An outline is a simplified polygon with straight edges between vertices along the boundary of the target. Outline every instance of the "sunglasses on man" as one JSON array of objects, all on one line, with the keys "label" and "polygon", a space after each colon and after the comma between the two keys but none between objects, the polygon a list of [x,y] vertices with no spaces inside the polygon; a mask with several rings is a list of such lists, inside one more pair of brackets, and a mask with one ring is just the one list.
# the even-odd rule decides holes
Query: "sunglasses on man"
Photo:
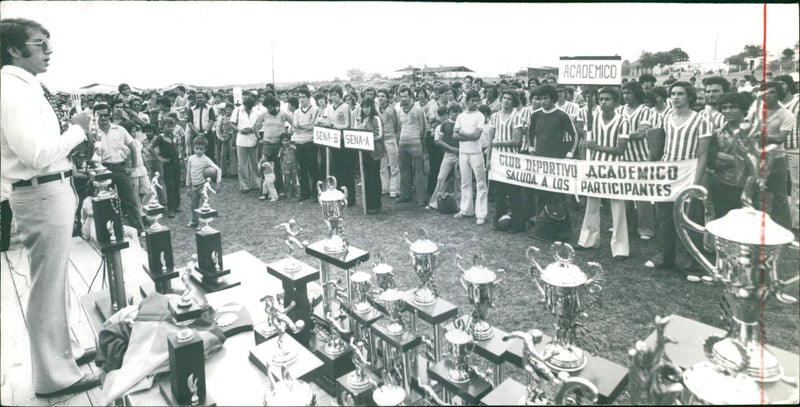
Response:
[{"label": "sunglasses on man", "polygon": [[52,49],[52,47],[48,39],[44,39],[42,40],[29,42],[25,42],[24,44],[29,45],[33,45],[38,46],[41,48],[42,52],[47,52],[47,51]]}]

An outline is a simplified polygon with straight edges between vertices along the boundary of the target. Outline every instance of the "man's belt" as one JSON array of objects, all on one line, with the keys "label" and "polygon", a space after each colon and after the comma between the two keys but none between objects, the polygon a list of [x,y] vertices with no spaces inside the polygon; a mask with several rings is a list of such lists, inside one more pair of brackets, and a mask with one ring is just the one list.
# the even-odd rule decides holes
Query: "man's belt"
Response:
[{"label": "man's belt", "polygon": [[125,161],[117,163],[103,162],[102,165],[107,168],[112,169],[124,169],[127,165]]},{"label": "man's belt", "polygon": [[37,177],[27,180],[18,181],[12,184],[12,187],[25,187],[42,184],[54,181],[68,178],[72,176],[72,170],[68,170],[68,171],[57,173],[45,175]]}]

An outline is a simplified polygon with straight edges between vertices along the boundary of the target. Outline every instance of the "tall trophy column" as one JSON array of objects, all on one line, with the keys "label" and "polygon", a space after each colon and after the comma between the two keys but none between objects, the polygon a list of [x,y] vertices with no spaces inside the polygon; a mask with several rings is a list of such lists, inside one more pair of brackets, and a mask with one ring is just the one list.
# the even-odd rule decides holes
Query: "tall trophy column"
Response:
[{"label": "tall trophy column", "polygon": [[142,267],[155,284],[155,291],[161,294],[173,293],[170,280],[178,276],[178,272],[174,269],[174,259],[171,241],[171,233],[169,228],[159,223],[159,219],[163,216],[165,209],[158,201],[156,188],[163,188],[159,183],[159,173],[156,172],[151,182],[152,199],[144,206],[145,214],[152,224],[144,231],[148,257],[148,263]]},{"label": "tall trophy column", "polygon": [[195,235],[196,239],[198,262],[196,269],[192,276],[193,281],[208,293],[219,291],[239,285],[239,281],[233,281],[226,275],[230,274],[230,270],[224,268],[221,241],[221,233],[209,225],[217,215],[217,211],[211,208],[209,204],[208,190],[210,190],[210,179],[207,178],[203,191],[203,202],[200,208],[193,210],[199,219],[200,226]]}]

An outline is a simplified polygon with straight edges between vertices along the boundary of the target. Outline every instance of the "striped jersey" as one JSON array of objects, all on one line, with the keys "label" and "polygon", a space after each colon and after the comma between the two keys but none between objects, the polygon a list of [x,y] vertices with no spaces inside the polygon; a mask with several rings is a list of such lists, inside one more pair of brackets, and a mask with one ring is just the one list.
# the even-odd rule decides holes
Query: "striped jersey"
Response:
[{"label": "striped jersey", "polygon": [[[533,106],[526,106],[521,109],[517,111],[514,120],[514,125],[513,125],[515,129],[522,128],[524,133],[527,130],[530,123],[530,118],[532,114],[535,110],[539,110],[541,108],[534,109]],[[527,138],[524,134],[522,138],[522,142],[521,151],[528,151],[530,146]]]},{"label": "striped jersey", "polygon": [[562,105],[559,106],[556,102],[556,107],[561,110],[568,114],[574,121],[577,116],[580,109],[579,105],[570,101],[565,100]]},{"label": "striped jersey", "polygon": [[[504,114],[501,110],[492,114],[489,121],[489,127],[495,128],[494,141],[503,142],[513,141],[513,133],[515,126],[516,113],[512,111],[507,117],[503,118]],[[519,152],[519,146],[510,147],[506,146],[493,146],[492,149],[503,152],[515,153]]]},{"label": "striped jersey", "polygon": [[[616,147],[619,143],[621,139],[628,139],[630,127],[629,121],[616,112],[613,118],[609,123],[604,121],[601,114],[597,116],[593,122],[593,139],[599,146],[608,147]],[[590,150],[589,158],[592,160],[605,161],[620,161],[622,156],[615,155],[604,152],[594,150]]]},{"label": "striped jersey", "polygon": [[664,131],[666,135],[663,155],[660,161],[678,161],[696,158],[698,142],[702,138],[711,136],[710,124],[699,113],[692,111],[690,117],[683,123],[679,126],[675,126],[672,120],[675,114],[674,110],[664,117],[660,126]]},{"label": "striped jersey", "polygon": [[[588,129],[586,124],[587,119],[588,105],[585,106],[581,107],[578,111],[576,122],[581,122],[584,130]],[[602,112],[599,106],[595,105],[593,112],[593,118],[596,119]]]},{"label": "striped jersey", "polygon": [[[628,122],[630,132],[634,132],[642,126],[645,125],[653,126],[653,121],[651,117],[652,111],[642,104],[632,111],[629,110],[627,105],[618,106],[617,112],[622,118]],[[625,161],[637,162],[646,161],[650,152],[647,147],[646,140],[643,138],[638,140],[629,140],[624,156]]]},{"label": "striped jersey", "polygon": [[656,108],[650,108],[651,112],[652,128],[660,127],[664,117],[672,112],[673,108],[671,106],[667,106],[662,112],[658,112]]},{"label": "striped jersey", "polygon": [[710,125],[712,126],[711,129],[712,132],[716,130],[724,127],[725,123],[724,116],[718,111],[707,105],[704,109],[699,112],[701,116],[708,120]]},{"label": "striped jersey", "polygon": [[798,127],[800,127],[800,112],[798,112],[798,106],[800,98],[796,93],[794,97],[788,104],[784,105],[785,108],[790,111],[795,118],[795,125],[789,136],[787,138],[785,144],[785,148],[791,150],[798,150]]}]

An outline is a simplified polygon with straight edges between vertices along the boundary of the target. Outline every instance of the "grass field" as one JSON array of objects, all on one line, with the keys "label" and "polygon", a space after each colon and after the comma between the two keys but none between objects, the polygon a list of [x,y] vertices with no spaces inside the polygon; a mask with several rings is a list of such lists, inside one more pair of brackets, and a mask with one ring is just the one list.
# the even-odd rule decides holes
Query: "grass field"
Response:
[{"label": "grass field", "polygon": [[[488,312],[490,323],[506,331],[537,328],[550,335],[554,334],[555,318],[538,304],[525,253],[528,246],[535,242],[524,234],[511,235],[492,231],[490,225],[477,226],[474,219],[457,219],[408,204],[399,204],[384,196],[382,214],[363,216],[360,206],[348,208],[345,213],[345,231],[352,245],[369,251],[374,258],[379,251],[394,268],[398,285],[404,289],[416,287],[417,279],[412,270],[407,246],[403,239],[403,232],[413,233],[421,227],[426,228],[431,239],[438,243],[441,256],[436,278],[441,297],[458,305],[461,314],[470,311],[465,293],[458,282],[459,271],[455,263],[455,255],[460,254],[466,259],[477,253],[484,254],[487,267],[494,269],[502,280],[495,292],[495,307]],[[656,315],[678,314],[720,328],[717,303],[721,298],[721,286],[688,282],[682,274],[645,268],[644,263],[657,250],[654,241],[630,240],[631,258],[623,263],[613,260],[608,246],[610,221],[608,210],[604,208],[601,222],[603,244],[600,249],[577,252],[577,264],[583,267],[588,260],[600,263],[605,271],[602,298],[583,320],[589,331],[602,342],[600,356],[627,366],[627,351],[636,340],[645,338],[654,329],[653,320]],[[327,235],[319,204],[282,198],[279,202],[259,201],[255,190],[241,195],[235,178],[225,178],[217,195],[212,196],[210,205],[221,213],[212,225],[222,232],[223,250],[226,254],[244,249],[267,263],[286,256],[285,233],[273,227],[294,217],[304,228],[300,238],[313,242]],[[770,297],[766,304],[766,325],[767,343],[800,354],[800,312],[797,305],[785,305]],[[191,215],[184,201],[179,217],[162,221],[174,230],[172,235],[177,264],[184,264],[196,250],[193,230],[186,227]],[[780,276],[785,279],[798,273],[798,250],[786,248],[779,261]],[[583,214],[573,211],[573,240],[577,238]],[[549,247],[544,246],[538,260],[543,266],[553,261]],[[316,260],[298,252],[298,258],[316,267]],[[786,291],[798,297],[796,285]],[[515,369],[507,369],[515,377],[521,373]]]}]

